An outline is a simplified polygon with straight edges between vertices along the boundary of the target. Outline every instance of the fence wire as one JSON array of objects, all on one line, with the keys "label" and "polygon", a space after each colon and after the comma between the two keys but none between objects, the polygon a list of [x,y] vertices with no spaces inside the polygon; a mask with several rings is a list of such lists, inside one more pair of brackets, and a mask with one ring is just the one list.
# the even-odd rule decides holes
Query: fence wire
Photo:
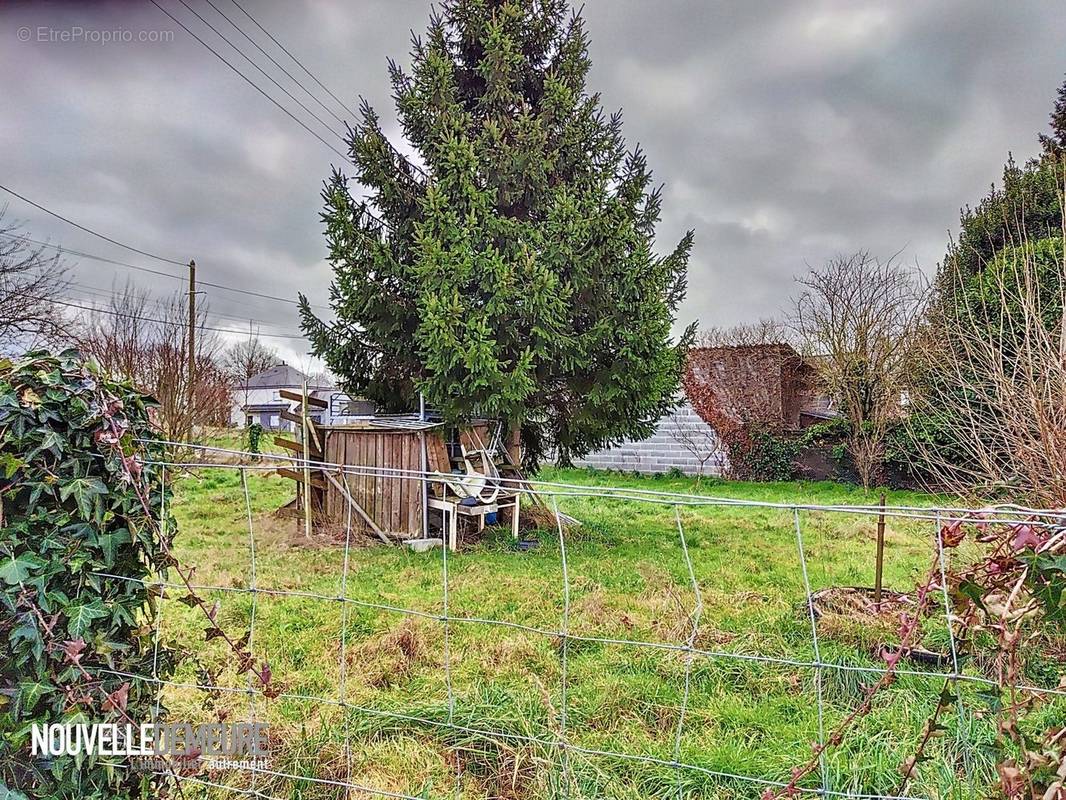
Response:
[{"label": "fence wire", "polygon": [[[691,702],[692,677],[697,658],[813,672],[817,716],[818,786],[797,786],[799,794],[867,800],[918,800],[906,795],[868,794],[832,789],[826,757],[824,674],[831,672],[880,678],[888,668],[823,660],[804,537],[803,514],[812,511],[893,517],[934,522],[944,618],[950,645],[950,671],[896,668],[894,674],[948,680],[954,685],[997,686],[996,681],[961,669],[947,587],[947,560],[940,531],[944,519],[1062,526],[1066,512],[1009,507],[979,509],[789,504],[690,494],[532,480],[509,482],[508,490],[550,500],[557,528],[561,576],[559,625],[554,629],[522,622],[452,613],[447,542],[441,548],[441,613],[349,597],[354,529],[351,496],[346,504],[341,574],[337,594],[262,585],[257,572],[256,525],[249,488],[248,473],[274,471],[279,463],[304,465],[302,459],[191,445],[206,457],[194,461],[162,460],[147,462],[161,468],[165,488],[168,471],[201,467],[238,472],[247,526],[248,572],[243,586],[177,583],[96,572],[102,577],[137,582],[161,589],[208,591],[251,598],[247,649],[254,654],[265,650],[256,627],[259,597],[294,598],[336,605],[340,610],[338,679],[334,696],[284,691],[268,693],[249,676],[245,689],[204,681],[193,682],[160,678],[159,651],[166,592],[158,592],[151,675],[102,670],[105,674],[162,687],[247,696],[249,721],[258,721],[268,702],[287,700],[307,705],[338,708],[343,719],[343,775],[322,776],[293,773],[252,765],[247,785],[232,785],[198,776],[159,773],[161,779],[267,800],[281,800],[259,788],[258,779],[279,779],[341,792],[342,797],[382,797],[420,800],[445,795],[408,794],[355,781],[351,718],[361,715],[479,739],[534,746],[557,754],[559,793],[564,798],[581,796],[570,759],[572,755],[675,770],[677,798],[685,797],[684,774],[700,775],[733,787],[749,786],[758,791],[786,789],[790,781],[768,776],[717,770],[683,760],[682,742]],[[687,636],[677,643],[577,633],[570,626],[572,580],[567,562],[567,530],[559,513],[559,498],[582,498],[610,502],[664,505],[673,507],[683,565],[694,599]],[[774,509],[791,512],[796,548],[796,564],[804,592],[813,660],[769,654],[708,649],[697,646],[704,606],[699,577],[687,544],[681,510],[716,506]],[[670,759],[645,753],[581,746],[570,736],[570,644],[585,643],[677,654],[683,659],[683,682]],[[545,637],[558,649],[560,677],[552,736],[537,736],[493,727],[491,718],[478,725],[457,722],[452,633],[456,625],[484,627]],[[353,607],[433,621],[442,625],[442,668],[447,698],[447,717],[443,720],[355,703],[349,698],[350,612]],[[314,469],[332,472],[343,482],[350,476],[369,475],[432,483],[446,478],[435,472],[313,462]],[[463,745],[454,745],[454,797],[463,794]],[[1066,689],[1021,684],[1014,689],[1035,694],[1066,696]],[[967,780],[972,781],[969,740],[961,743]],[[221,464],[208,458],[219,455],[243,460],[243,464]],[[965,719],[959,702],[959,737],[967,737]],[[160,714],[157,700],[153,721]],[[164,521],[170,511],[161,507]]]}]

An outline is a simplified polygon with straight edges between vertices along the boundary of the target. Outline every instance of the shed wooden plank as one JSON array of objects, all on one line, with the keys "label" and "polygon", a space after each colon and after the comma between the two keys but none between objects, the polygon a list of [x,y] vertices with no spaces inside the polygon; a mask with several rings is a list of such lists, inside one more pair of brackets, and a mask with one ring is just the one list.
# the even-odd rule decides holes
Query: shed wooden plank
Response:
[{"label": "shed wooden plank", "polygon": [[325,472],[325,476],[343,495],[346,503],[351,503],[352,508],[374,531],[383,542],[387,544],[391,544],[391,542],[369,516],[366,512],[350,495],[337,480],[331,475]]},{"label": "shed wooden plank", "polygon": [[[279,389],[279,397],[302,404],[303,400],[303,394],[284,389]],[[307,398],[308,406],[323,409],[329,408],[329,403],[319,398],[316,398],[309,395]]]},{"label": "shed wooden plank", "polygon": [[[399,481],[398,492],[400,500],[397,506],[397,522],[399,530],[410,535],[409,513],[410,505],[413,499],[413,494],[411,490],[412,480],[410,475],[402,475]],[[398,465],[405,471],[411,470],[409,454],[411,439],[416,438],[413,434],[400,438]]]},{"label": "shed wooden plank", "polygon": [[[300,484],[304,484],[304,476],[302,472],[279,467],[276,471],[278,475],[296,480]],[[311,479],[311,487],[325,489],[325,483],[319,475],[312,474]]]},{"label": "shed wooden plank", "polygon": [[[395,486],[395,478],[390,475],[383,475],[381,479],[382,485],[382,511],[381,518],[384,526],[391,532],[395,532],[396,527],[393,518],[393,490]],[[380,467],[391,467],[391,452],[393,448],[393,437],[379,435],[379,455],[376,464]]]},{"label": "shed wooden plank", "polygon": [[[411,500],[408,507],[408,527],[412,534],[417,536],[422,534],[421,525],[422,492],[424,477],[408,482]],[[411,436],[408,452],[412,470],[419,471],[423,470],[421,454],[422,456],[423,439],[420,435]]]},{"label": "shed wooden plank", "polygon": [[364,475],[360,474],[361,454],[361,437],[355,434],[343,433],[346,443],[345,463],[355,468],[356,472],[350,475],[353,495],[368,514],[372,515],[372,511],[369,507],[366,500]]},{"label": "shed wooden plank", "polygon": [[[367,475],[367,496],[368,502],[367,509],[376,522],[381,520],[380,512],[381,508],[379,478],[368,466],[366,471]],[[366,446],[364,458],[362,464],[371,465],[376,461],[377,455],[378,437],[376,433],[366,435]]]},{"label": "shed wooden plank", "polygon": [[[410,532],[408,524],[408,508],[411,497],[409,488],[410,480],[409,476],[401,475],[397,479],[396,493],[397,497],[396,510],[397,530],[408,536]],[[399,446],[396,453],[397,459],[396,468],[405,471],[409,468],[407,457],[407,444],[410,436],[399,438]]]},{"label": "shed wooden plank", "polygon": [[[286,439],[280,436],[275,436],[274,443],[296,453],[302,458],[303,454],[303,447],[302,443]],[[322,453],[310,442],[309,455],[318,460],[322,460]]]},{"label": "shed wooden plank", "polygon": [[[409,477],[399,474],[395,480],[394,490],[393,517],[397,531],[407,534],[406,515],[406,502],[409,496],[407,489],[409,482]],[[406,468],[404,456],[410,435],[402,437],[394,437],[395,446],[393,455],[394,461],[393,466],[401,470]]]},{"label": "shed wooden plank", "polygon": [[[327,519],[332,520],[336,519],[338,505],[336,503],[336,494],[332,486],[327,485],[324,498],[325,506],[324,511]],[[324,443],[324,451],[322,460],[332,462],[337,461],[334,457],[336,448],[335,442],[326,437]]]}]

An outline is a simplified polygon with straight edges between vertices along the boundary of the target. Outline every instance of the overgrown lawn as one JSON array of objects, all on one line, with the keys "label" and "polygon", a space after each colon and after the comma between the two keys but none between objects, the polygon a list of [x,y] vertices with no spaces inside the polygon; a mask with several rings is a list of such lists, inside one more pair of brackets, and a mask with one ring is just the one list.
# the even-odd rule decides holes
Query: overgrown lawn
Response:
[{"label": "overgrown lawn", "polygon": [[[527,533],[540,544],[526,552],[515,549],[506,528],[491,528],[447,557],[449,626],[443,625],[443,553],[418,554],[353,537],[342,597],[344,530],[304,539],[300,521],[274,514],[294,493],[291,480],[248,472],[257,589],[321,594],[332,599],[239,592],[201,592],[221,602],[221,625],[241,635],[254,620],[253,651],[270,664],[281,698],[246,693],[247,679],[234,672],[219,641],[205,642],[197,612],[177,602],[164,603],[164,632],[209,667],[206,676],[187,660],[176,679],[193,685],[211,679],[235,691],[210,693],[191,688],[168,688],[166,702],[175,720],[239,719],[252,714],[271,723],[276,752],[271,769],[326,781],[340,780],[419,797],[536,798],[759,797],[765,786],[726,776],[787,781],[791,769],[809,759],[820,727],[815,669],[760,658],[809,663],[816,659],[793,513],[790,509],[727,506],[691,507],[597,498],[560,498],[560,508],[583,522],[565,533],[570,605],[564,610],[563,564],[557,531],[552,526]],[[894,795],[901,762],[910,754],[944,684],[942,677],[905,676],[877,698],[874,711],[825,756],[825,778],[831,791]],[[173,507],[180,529],[176,548],[200,584],[241,588],[252,585],[251,544],[240,474],[230,466],[178,478]],[[986,747],[994,732],[975,716],[977,694],[970,688],[906,793],[926,797],[975,797],[992,774]],[[816,511],[798,512],[811,587],[872,585],[876,517]],[[546,469],[541,479],[805,504],[867,504],[876,498],[852,487],[823,483],[751,484]],[[841,617],[825,617],[818,626],[820,655],[824,664],[879,667],[878,646],[892,639],[892,628]],[[885,584],[906,591],[933,562],[934,522],[888,519]],[[828,732],[861,701],[863,684],[877,679],[866,672],[826,668],[822,678],[823,726]],[[255,786],[275,798],[342,798],[343,791],[329,784],[259,776]],[[629,645],[633,640],[684,646],[692,630],[696,602],[675,513],[679,516],[703,606],[691,656],[676,649]],[[947,653],[949,643],[942,621],[929,620],[925,646]],[[889,492],[890,505],[932,505],[936,499],[915,493]],[[211,778],[247,786],[249,778],[226,772]],[[416,610],[420,615],[372,608],[360,602]],[[690,695],[677,737],[688,670]],[[559,638],[566,609],[569,638]],[[492,626],[460,617],[511,623]],[[578,750],[554,746],[563,737]],[[675,760],[703,769],[673,768]],[[804,785],[818,786],[817,771]]]}]

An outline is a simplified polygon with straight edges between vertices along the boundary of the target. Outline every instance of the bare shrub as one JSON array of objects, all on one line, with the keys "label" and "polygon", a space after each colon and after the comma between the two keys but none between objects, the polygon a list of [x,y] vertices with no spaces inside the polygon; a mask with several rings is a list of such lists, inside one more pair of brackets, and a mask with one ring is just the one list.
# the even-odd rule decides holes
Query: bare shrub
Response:
[{"label": "bare shrub", "polygon": [[941,483],[958,492],[1026,498],[1035,504],[1066,508],[1066,257],[1061,236],[1031,241],[1025,238],[1018,246],[1005,248],[982,272],[977,282],[960,287],[960,295],[971,299],[937,311],[931,319],[926,351],[931,372],[939,378],[931,389],[916,398],[915,409],[940,435],[935,438],[923,437],[920,430],[912,431],[917,450]]},{"label": "bare shrub", "polygon": [[74,333],[75,342],[82,351],[96,359],[109,374],[126,379],[153,396],[159,403],[159,423],[168,438],[174,441],[186,440],[197,425],[225,425],[228,420],[231,402],[230,379],[217,361],[220,349],[217,336],[205,328],[208,311],[205,303],[197,308],[196,367],[191,406],[189,402],[188,337],[188,297],[181,292],[157,301],[146,292],[128,284],[113,295],[106,314],[96,314]]},{"label": "bare shrub", "polygon": [[764,318],[752,323],[747,323],[725,327],[710,327],[698,332],[695,346],[705,348],[732,347],[788,343],[788,330],[786,324],[771,318]]},{"label": "bare shrub", "polygon": [[720,436],[709,425],[703,424],[695,426],[689,425],[682,421],[681,416],[675,413],[670,418],[667,424],[667,430],[672,439],[697,461],[697,479],[701,479],[704,475],[708,464],[723,460],[722,456],[727,455],[727,450]]},{"label": "bare shrub", "polygon": [[925,307],[926,287],[917,270],[905,267],[893,257],[882,262],[864,251],[836,257],[797,280],[804,288],[795,301],[790,325],[809,360],[817,369],[830,395],[836,400],[851,425],[848,447],[864,487],[868,488],[879,479],[888,428],[899,415],[900,397],[910,387],[909,374],[913,347]]},{"label": "bare shrub", "polygon": [[248,406],[250,394],[250,382],[252,378],[279,363],[280,359],[277,352],[262,343],[258,337],[250,331],[247,339],[233,344],[222,353],[221,362],[235,389],[243,394],[242,406]]},{"label": "bare shrub", "polygon": [[19,224],[4,221],[5,209],[0,209],[0,343],[0,350],[13,352],[30,349],[39,344],[46,344],[62,335],[65,323],[61,307],[56,303],[69,285],[67,270],[60,253],[46,255],[44,247],[31,243],[22,233]]}]

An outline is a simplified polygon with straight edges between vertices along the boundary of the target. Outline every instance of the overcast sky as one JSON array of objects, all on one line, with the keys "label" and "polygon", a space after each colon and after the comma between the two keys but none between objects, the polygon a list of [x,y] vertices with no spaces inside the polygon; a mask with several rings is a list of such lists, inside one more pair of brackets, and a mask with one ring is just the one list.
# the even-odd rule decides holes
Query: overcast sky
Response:
[{"label": "overcast sky", "polygon": [[[601,92],[606,109],[623,108],[627,141],[644,147],[657,180],[666,183],[659,243],[664,252],[691,226],[697,233],[681,322],[726,325],[775,314],[788,305],[795,275],[837,253],[864,248],[883,255],[897,251],[926,270],[934,269],[963,204],[979,201],[1011,151],[1019,161],[1033,154],[1066,66],[1066,4],[1062,0],[903,2],[586,0],[585,13],[592,38],[590,90]],[[200,279],[290,298],[300,290],[324,304],[330,276],[319,217],[321,182],[342,159],[274,106],[151,3],[16,3],[0,1],[0,72],[4,77],[0,135],[0,183],[87,226],[142,249],[183,262],[195,257]],[[374,104],[400,147],[385,69],[388,55],[407,62],[410,31],[424,32],[431,5],[421,0],[241,0],[243,6],[352,109],[360,94]],[[294,306],[208,288],[215,326],[247,331],[250,316],[263,333],[298,332]],[[179,274],[182,270],[115,248],[9,197],[8,216],[25,221],[27,234],[83,251]],[[173,280],[74,257],[77,302],[89,302],[128,278],[159,293],[182,287]],[[158,2],[338,149],[343,146],[176,0]],[[268,62],[204,0],[184,0],[323,119],[338,128],[336,121]],[[341,116],[349,116],[263,35],[230,0],[210,0]],[[294,364],[309,366],[301,341],[271,339]]]}]

